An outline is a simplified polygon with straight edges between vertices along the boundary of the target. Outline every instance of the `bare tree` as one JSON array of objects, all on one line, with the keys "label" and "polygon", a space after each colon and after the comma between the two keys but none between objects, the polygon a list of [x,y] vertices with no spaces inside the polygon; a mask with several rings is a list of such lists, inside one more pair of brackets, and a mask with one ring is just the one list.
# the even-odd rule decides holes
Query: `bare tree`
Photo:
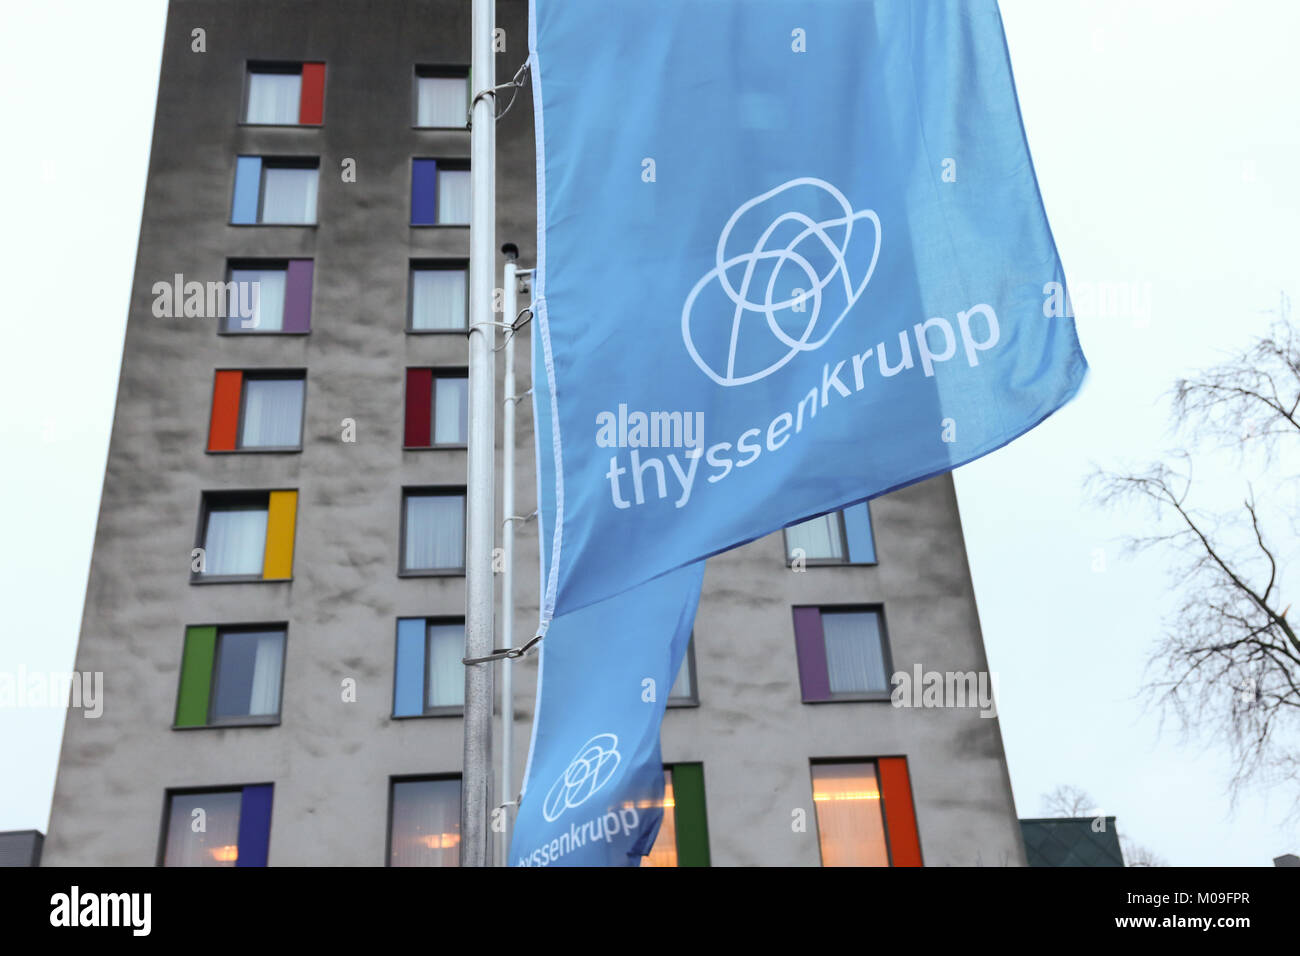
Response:
[{"label": "bare tree", "polygon": [[[1084,789],[1071,785],[1060,785],[1049,793],[1042,796],[1042,813],[1047,817],[1087,818],[1101,815],[1095,800]],[[1143,846],[1135,843],[1122,834],[1117,834],[1125,865],[1131,867],[1162,867],[1168,864],[1154,852]]]},{"label": "bare tree", "polygon": [[1135,843],[1121,833],[1119,839],[1124,860],[1127,867],[1164,867],[1168,865],[1165,860],[1146,847]]},{"label": "bare tree", "polygon": [[[1235,796],[1246,779],[1300,783],[1300,757],[1294,732],[1300,725],[1300,641],[1288,617],[1290,602],[1284,596],[1277,538],[1289,541],[1295,534],[1268,533],[1253,489],[1248,483],[1241,507],[1228,512],[1208,513],[1191,504],[1193,453],[1185,448],[1171,455],[1175,463],[1160,462],[1137,474],[1097,472],[1088,481],[1101,502],[1143,501],[1154,509],[1160,531],[1128,539],[1132,549],[1158,548],[1172,558],[1171,572],[1182,600],[1150,660],[1146,693],[1179,720],[1184,730],[1221,737],[1229,742],[1236,763],[1230,787]],[[1300,338],[1289,324],[1284,298],[1281,321],[1243,353],[1197,375],[1176,382],[1172,396],[1179,428],[1194,440],[1209,439],[1247,455],[1257,450],[1271,466],[1279,446],[1300,436]]]},{"label": "bare tree", "polygon": [[1070,785],[1060,785],[1050,793],[1042,796],[1043,815],[1050,817],[1083,818],[1095,815],[1097,804],[1087,792],[1080,788]]}]

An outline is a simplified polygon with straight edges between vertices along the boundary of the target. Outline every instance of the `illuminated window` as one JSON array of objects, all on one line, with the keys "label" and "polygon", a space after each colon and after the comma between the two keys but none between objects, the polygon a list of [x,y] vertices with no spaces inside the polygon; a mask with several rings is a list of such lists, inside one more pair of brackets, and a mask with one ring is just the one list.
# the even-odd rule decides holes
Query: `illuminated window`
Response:
[{"label": "illuminated window", "polygon": [[272,784],[263,784],[225,789],[169,792],[167,797],[162,865],[170,867],[266,866],[272,801]]},{"label": "illuminated window", "polygon": [[921,856],[906,759],[900,756],[869,761],[839,762],[813,762],[812,769],[813,798],[822,866],[921,866]]},{"label": "illuminated window", "polygon": [[388,862],[390,866],[417,866],[450,867],[459,866],[461,783],[459,778],[394,779],[391,784],[390,809],[390,840]]},{"label": "illuminated window", "polygon": [[823,866],[889,866],[889,861],[880,796],[874,763],[813,765],[813,794]]},{"label": "illuminated window", "polygon": [[649,855],[642,859],[641,866],[663,867],[710,866],[710,858],[702,763],[680,763],[664,766],[665,785],[663,818],[658,835]]}]

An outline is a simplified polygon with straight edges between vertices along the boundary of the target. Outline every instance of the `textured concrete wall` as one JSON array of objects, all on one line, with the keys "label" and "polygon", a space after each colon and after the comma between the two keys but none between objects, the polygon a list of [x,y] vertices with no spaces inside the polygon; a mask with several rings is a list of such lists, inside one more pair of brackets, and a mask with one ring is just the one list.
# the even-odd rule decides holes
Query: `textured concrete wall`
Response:
[{"label": "textured concrete wall", "polygon": [[[468,255],[468,230],[409,228],[410,161],[413,156],[468,157],[469,133],[411,129],[412,74],[415,64],[468,64],[469,0],[410,0],[400,3],[173,0],[167,27],[155,131],[119,393],[76,668],[105,673],[105,710],[97,721],[69,712],[44,863],[146,865],[155,862],[167,788],[274,782],[270,864],[384,864],[389,776],[460,771],[460,718],[390,719],[397,617],[463,614],[464,579],[398,577],[401,487],[465,482],[463,451],[402,451],[403,370],[409,366],[465,367],[465,337],[404,333],[409,259]],[[965,710],[893,710],[888,703],[800,704],[790,609],[793,604],[883,602],[896,668],[984,669],[984,657],[951,480],[944,476],[873,503],[880,567],[787,569],[779,533],[711,561],[696,630],[700,707],[670,710],[663,734],[666,761],[703,760],[714,864],[818,864],[815,830],[791,832],[791,810],[811,809],[810,757],[907,755],[926,864],[1023,863],[997,722]],[[186,625],[288,622],[281,724],[273,727],[171,730]],[[201,281],[223,279],[228,257],[314,257],[313,332],[305,337],[219,337],[213,320],[154,318],[151,286],[178,273]],[[188,570],[204,490],[299,489],[294,576],[291,582],[193,585]],[[211,455],[204,452],[215,368],[308,368],[302,453]],[[227,224],[236,154],[320,156],[318,226],[233,227]],[[246,61],[325,60],[327,70],[324,127],[267,129],[239,125]],[[514,241],[527,267],[536,244],[531,99],[527,88],[498,127],[498,243]],[[517,644],[531,636],[537,610],[535,523],[517,535]],[[526,2],[499,0],[498,23],[507,33],[497,75],[510,78],[526,56]],[[520,403],[517,512],[532,511],[535,499],[531,408]],[[516,780],[523,776],[536,657],[517,666]],[[207,32],[207,53],[191,53],[190,34],[198,26]],[[358,683],[358,701],[343,703],[340,683],[351,676]],[[358,181],[342,183],[339,163],[354,157]],[[342,419],[356,419],[357,443],[341,442]]]}]

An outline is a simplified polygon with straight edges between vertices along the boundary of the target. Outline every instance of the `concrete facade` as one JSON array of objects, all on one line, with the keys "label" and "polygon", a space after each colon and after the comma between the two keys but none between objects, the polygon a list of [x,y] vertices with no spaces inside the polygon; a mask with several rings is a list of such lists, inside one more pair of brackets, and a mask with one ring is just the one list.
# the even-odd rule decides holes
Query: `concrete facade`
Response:
[{"label": "concrete facade", "polygon": [[[466,367],[465,335],[406,333],[408,267],[413,258],[468,258],[467,228],[408,226],[412,157],[468,158],[469,132],[412,129],[413,76],[416,65],[467,66],[470,0],[421,0],[376,4],[329,0],[171,0],[154,135],[118,397],[76,667],[105,673],[104,716],[91,720],[69,711],[43,863],[146,866],[156,862],[167,789],[273,782],[269,865],[383,865],[387,859],[388,789],[392,776],[460,772],[460,717],[391,718],[396,618],[464,614],[463,577],[401,577],[398,572],[402,487],[465,484],[463,450],[403,451],[403,377],[408,366]],[[952,480],[945,475],[872,502],[878,566],[788,569],[780,532],[710,561],[696,627],[697,706],[669,709],[663,732],[664,760],[703,762],[713,865],[818,865],[809,764],[813,758],[906,756],[925,865],[1023,865],[1024,857],[997,720],[972,709],[895,709],[885,701],[801,704],[791,614],[793,605],[882,604],[894,670],[987,671]],[[186,625],[286,622],[282,719],[274,726],[179,731],[172,728]],[[310,335],[224,336],[213,319],[155,318],[152,286],[177,274],[202,281],[224,279],[228,259],[309,257],[316,260]],[[293,579],[283,582],[192,584],[189,567],[203,492],[281,488],[299,491]],[[215,369],[307,369],[302,451],[212,455],[205,451]],[[228,226],[236,155],[320,157],[317,226]],[[239,123],[248,60],[325,61],[323,127],[255,127]],[[535,196],[531,98],[526,88],[498,128],[497,241],[517,243],[523,268],[535,260]],[[516,632],[497,643],[527,641],[537,616],[535,523],[516,536]],[[499,0],[497,21],[506,39],[496,69],[504,82],[527,56],[526,1]],[[531,408],[519,404],[516,510],[527,514],[535,502]],[[536,657],[516,666],[516,780],[527,757]],[[791,829],[792,811],[808,811],[808,832]],[[340,163],[355,159],[356,182],[341,181]],[[191,50],[194,29],[206,30],[206,53]],[[344,418],[356,422],[356,442],[342,442]],[[346,678],[356,680],[357,701],[342,700]]]}]

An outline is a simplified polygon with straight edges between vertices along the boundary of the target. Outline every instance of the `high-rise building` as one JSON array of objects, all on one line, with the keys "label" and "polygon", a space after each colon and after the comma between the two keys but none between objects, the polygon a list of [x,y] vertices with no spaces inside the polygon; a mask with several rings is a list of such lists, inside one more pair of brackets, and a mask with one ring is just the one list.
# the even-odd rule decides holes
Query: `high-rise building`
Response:
[{"label": "high-rise building", "polygon": [[[171,0],[165,36],[154,136],[116,409],[76,667],[105,674],[102,717],[69,712],[44,858],[45,864],[437,865],[457,862],[462,738],[466,421],[469,99],[487,80],[469,75],[470,0],[418,0],[367,5],[336,0]],[[669,780],[666,817],[651,863],[665,865],[1024,864],[997,716],[974,700],[988,673],[951,477],[942,476],[711,559],[690,653],[674,688],[662,735]],[[497,241],[517,243],[526,268],[535,250],[535,177],[530,90],[498,121]],[[537,612],[535,523],[517,534],[517,627],[498,646],[526,641]],[[497,15],[497,78],[510,78],[527,57],[526,2],[500,0]],[[536,672],[534,656],[516,666],[515,779],[523,775]],[[535,493],[530,406],[520,402],[516,512],[531,512]],[[901,707],[890,705],[893,674],[917,681]],[[950,697],[967,680],[971,706],[929,706]]]}]

